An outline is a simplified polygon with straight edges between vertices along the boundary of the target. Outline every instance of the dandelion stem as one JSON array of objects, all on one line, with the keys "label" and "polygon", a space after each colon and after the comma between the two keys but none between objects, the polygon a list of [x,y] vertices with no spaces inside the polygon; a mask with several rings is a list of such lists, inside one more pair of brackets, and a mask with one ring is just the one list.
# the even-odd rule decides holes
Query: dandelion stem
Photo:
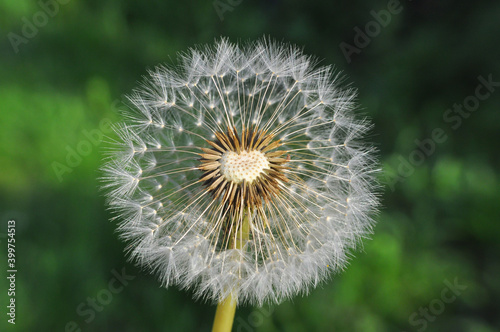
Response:
[{"label": "dandelion stem", "polygon": [[230,237],[235,239],[234,243],[231,243],[231,247],[233,247],[236,249],[242,250],[244,246],[248,240],[249,236],[250,222],[250,211],[248,211],[243,213],[242,224],[240,228],[234,233],[238,233],[233,237],[234,236]]},{"label": "dandelion stem", "polygon": [[[228,297],[220,302],[217,307],[213,325],[212,332],[230,332],[233,324],[237,301],[237,295],[235,292],[231,292]],[[250,219],[249,212],[243,214],[242,223],[238,230],[233,233],[237,234],[231,234],[230,248],[238,249],[241,250],[249,239]]]},{"label": "dandelion stem", "polygon": [[231,292],[231,294],[227,298],[218,304],[213,325],[212,332],[230,332],[232,328],[235,313],[236,309],[236,300]]}]

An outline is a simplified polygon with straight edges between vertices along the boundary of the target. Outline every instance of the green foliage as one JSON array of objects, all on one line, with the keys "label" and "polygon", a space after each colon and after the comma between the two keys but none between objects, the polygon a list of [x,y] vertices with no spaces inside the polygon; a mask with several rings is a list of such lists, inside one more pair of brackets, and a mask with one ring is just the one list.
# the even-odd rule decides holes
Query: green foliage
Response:
[{"label": "green foliage", "polygon": [[[6,220],[16,219],[17,282],[16,287],[16,326],[9,325],[4,310],[8,302],[6,278],[0,278],[1,331],[63,331],[72,320],[84,331],[209,331],[216,307],[191,300],[189,291],[160,288],[156,279],[125,261],[123,244],[117,239],[98,184],[103,145],[99,139],[93,142],[88,133],[110,135],[102,120],[117,121],[119,102],[151,67],[175,59],[175,53],[224,35],[235,41],[259,38],[264,34],[305,46],[305,51],[323,58],[322,64],[335,63],[359,89],[359,102],[364,113],[376,122],[372,137],[381,152],[384,185],[383,206],[373,238],[364,242],[347,270],[308,294],[277,306],[237,309],[234,331],[496,331],[500,326],[496,309],[500,294],[499,238],[500,234],[499,120],[500,87],[479,103],[478,109],[463,117],[458,128],[444,118],[445,112],[475,93],[480,76],[500,81],[499,65],[500,5],[494,1],[463,3],[401,1],[402,11],[347,62],[339,46],[342,41],[354,46],[355,31],[374,19],[370,11],[387,9],[387,2],[288,2],[244,1],[224,13],[222,22],[211,1],[180,2],[84,1],[73,0],[59,6],[58,12],[15,52],[8,37],[11,32],[21,36],[25,18],[30,22],[41,9],[39,2],[4,1],[0,4],[2,33],[0,60],[0,217],[0,261],[6,262]],[[110,281],[124,269],[133,279],[91,315],[87,301],[110,289]],[[414,141],[429,139],[436,128],[442,129],[447,137],[417,164],[411,162],[413,153],[420,150]],[[467,287],[448,304],[441,295],[456,280]],[[418,311],[430,306],[431,320]]]}]

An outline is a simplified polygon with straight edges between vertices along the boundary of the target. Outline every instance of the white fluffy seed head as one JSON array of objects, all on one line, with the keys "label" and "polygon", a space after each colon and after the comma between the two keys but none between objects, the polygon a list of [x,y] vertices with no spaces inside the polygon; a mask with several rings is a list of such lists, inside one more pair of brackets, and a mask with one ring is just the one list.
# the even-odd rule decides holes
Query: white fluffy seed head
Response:
[{"label": "white fluffy seed head", "polygon": [[265,169],[269,169],[269,162],[262,152],[253,150],[255,151],[242,151],[239,153],[231,151],[225,152],[220,160],[221,166],[221,172],[227,180],[235,184],[239,184],[244,180],[251,184]]},{"label": "white fluffy seed head", "polygon": [[105,185],[110,207],[115,211],[119,234],[129,245],[131,259],[157,273],[164,286],[176,285],[193,291],[195,297],[218,302],[232,292],[238,294],[238,303],[279,302],[298,293],[306,293],[331,274],[343,270],[357,245],[372,232],[374,222],[371,217],[378,204],[374,177],[377,167],[373,148],[360,141],[371,126],[366,120],[358,120],[354,115],[355,90],[338,86],[342,78],[328,67],[314,68],[314,60],[303,54],[297,47],[264,39],[241,47],[222,38],[215,45],[191,50],[180,56],[180,68],[162,66],[153,71],[143,84],[129,96],[130,103],[123,122],[114,128],[119,136],[103,168]]}]

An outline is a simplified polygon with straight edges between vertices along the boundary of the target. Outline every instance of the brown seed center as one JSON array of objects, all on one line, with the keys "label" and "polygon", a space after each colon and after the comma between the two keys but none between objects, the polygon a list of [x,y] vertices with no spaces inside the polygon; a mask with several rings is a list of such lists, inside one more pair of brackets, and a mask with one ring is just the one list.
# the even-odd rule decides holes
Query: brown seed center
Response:
[{"label": "brown seed center", "polygon": [[242,151],[239,153],[232,151],[225,152],[220,160],[221,167],[220,167],[222,175],[226,178],[226,180],[235,183],[233,184],[238,184],[245,180],[249,183],[252,183],[265,169],[269,169],[269,162],[263,153],[259,151],[254,150],[252,151]]},{"label": "brown seed center", "polygon": [[215,132],[216,141],[207,141],[211,148],[202,148],[201,158],[201,165],[197,168],[204,172],[200,178],[200,182],[204,182],[207,191],[212,193],[214,199],[221,198],[233,212],[248,208],[253,209],[262,205],[262,201],[269,201],[280,192],[282,184],[289,181],[285,174],[287,167],[283,165],[289,160],[281,157],[288,152],[276,149],[282,145],[279,140],[273,141],[273,136],[255,129],[242,130],[241,138],[234,128],[229,128],[227,133]]}]

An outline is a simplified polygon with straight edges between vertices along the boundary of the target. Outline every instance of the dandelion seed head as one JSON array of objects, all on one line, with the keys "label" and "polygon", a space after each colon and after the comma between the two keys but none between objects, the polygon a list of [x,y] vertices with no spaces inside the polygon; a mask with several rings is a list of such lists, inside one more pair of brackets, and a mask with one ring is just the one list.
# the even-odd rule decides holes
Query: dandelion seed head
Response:
[{"label": "dandelion seed head", "polygon": [[239,303],[279,302],[300,293],[304,294],[334,273],[343,270],[357,245],[372,232],[374,222],[371,217],[378,204],[374,174],[378,167],[373,148],[360,140],[371,127],[370,122],[355,117],[355,90],[339,86],[343,78],[328,67],[314,67],[315,60],[303,54],[297,47],[264,39],[241,47],[221,38],[215,45],[194,49],[179,56],[179,67],[161,66],[152,71],[143,84],[129,96],[129,108],[124,114],[124,121],[115,127],[118,137],[103,168],[109,207],[115,211],[120,237],[130,244],[130,258],[157,274],[163,286],[177,285],[193,291],[195,297],[218,302],[234,291]]},{"label": "dandelion seed head", "polygon": [[238,184],[244,181],[251,183],[262,173],[264,169],[269,169],[269,163],[264,154],[259,151],[243,151],[239,154],[232,151],[227,151],[221,158],[221,173],[227,180],[235,184]]}]

